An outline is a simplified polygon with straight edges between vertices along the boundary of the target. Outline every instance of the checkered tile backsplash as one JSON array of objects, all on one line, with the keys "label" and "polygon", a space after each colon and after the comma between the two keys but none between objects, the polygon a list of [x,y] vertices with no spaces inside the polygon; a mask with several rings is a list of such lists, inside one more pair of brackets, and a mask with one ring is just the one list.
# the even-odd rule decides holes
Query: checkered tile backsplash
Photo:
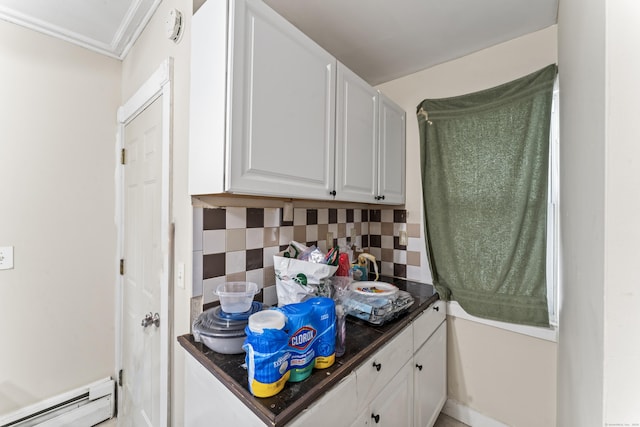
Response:
[{"label": "checkered tile backsplash", "polygon": [[[329,247],[350,243],[366,250],[376,257],[381,274],[407,279],[407,266],[420,266],[419,240],[420,236],[420,224],[407,224],[406,210],[390,209],[348,209],[322,208],[318,209],[300,208],[294,209],[293,221],[282,221],[282,208],[257,208],[230,207],[217,209],[194,208],[193,297],[202,296],[204,305],[217,299],[213,291],[218,284],[228,281],[253,281],[265,287],[263,294],[266,303],[274,304],[275,290],[275,277],[273,256],[288,246],[289,242],[293,240],[309,245],[315,245],[325,253]],[[399,244],[399,231],[406,231],[409,245],[405,246]],[[328,233],[332,233],[333,241],[327,242]],[[355,235],[355,242],[351,242],[352,229]]]}]

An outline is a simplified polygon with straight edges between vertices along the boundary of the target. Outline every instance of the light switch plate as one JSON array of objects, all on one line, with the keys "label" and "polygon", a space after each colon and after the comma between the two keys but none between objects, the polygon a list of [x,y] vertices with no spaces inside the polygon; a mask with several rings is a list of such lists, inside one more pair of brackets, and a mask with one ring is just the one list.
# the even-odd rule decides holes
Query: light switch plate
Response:
[{"label": "light switch plate", "polygon": [[14,269],[14,246],[7,246],[5,247],[0,247],[0,270]]},{"label": "light switch plate", "polygon": [[406,246],[407,246],[407,232],[403,230],[402,229],[399,233],[399,245]]}]

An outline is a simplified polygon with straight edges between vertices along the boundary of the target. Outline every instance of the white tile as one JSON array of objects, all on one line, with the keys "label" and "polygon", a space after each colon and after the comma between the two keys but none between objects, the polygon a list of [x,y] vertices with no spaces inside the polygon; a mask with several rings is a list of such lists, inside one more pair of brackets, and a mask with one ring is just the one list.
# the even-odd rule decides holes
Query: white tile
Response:
[{"label": "white tile", "polygon": [[246,208],[228,207],[226,210],[226,228],[231,229],[246,228]]},{"label": "white tile", "polygon": [[394,257],[394,263],[401,264],[407,264],[407,260],[406,251],[402,250],[394,250],[394,254],[393,259]]},{"label": "white tile", "polygon": [[305,208],[294,208],[294,225],[306,225],[307,220],[307,216],[306,215],[307,209]]},{"label": "white tile", "polygon": [[271,227],[280,227],[280,208],[264,208],[264,228]]},{"label": "white tile", "polygon": [[318,209],[318,224],[328,224],[328,209],[326,208],[320,208],[322,209]]},{"label": "white tile", "polygon": [[226,280],[224,276],[212,278],[203,281],[203,305],[214,301],[218,301],[219,299],[215,292],[216,289],[219,284],[225,283]]},{"label": "white tile", "polygon": [[193,251],[201,251],[203,248],[203,208],[193,208]]},{"label": "white tile", "polygon": [[261,248],[264,243],[264,228],[252,228],[246,230],[246,249],[252,249]]},{"label": "white tile", "polygon": [[421,251],[425,244],[424,239],[420,238],[415,238],[409,237],[408,239],[407,246],[407,250],[410,251]]},{"label": "white tile", "polygon": [[278,303],[276,286],[274,285],[264,288],[263,297],[263,304],[271,306],[277,306]]},{"label": "white tile", "polygon": [[294,230],[293,226],[283,226],[285,227],[280,227],[279,244],[280,245],[287,245],[293,240]]},{"label": "white tile", "polygon": [[235,251],[233,252],[227,252],[226,255],[225,273],[228,275],[233,273],[242,272],[246,270],[246,251]]},{"label": "white tile", "polygon": [[206,230],[202,232],[203,236],[203,252],[205,255],[225,252],[226,244],[226,230]]},{"label": "white tile", "polygon": [[274,266],[273,256],[278,254],[279,252],[279,247],[273,246],[275,247],[268,247],[263,249],[263,267],[267,267]]},{"label": "white tile", "polygon": [[382,209],[381,212],[381,222],[393,222],[393,209]]},{"label": "white tile", "polygon": [[253,282],[257,284],[261,287],[263,286],[264,276],[264,272],[263,267],[259,269],[251,270],[246,272],[246,281]]},{"label": "white tile", "polygon": [[192,297],[195,297],[203,295],[203,251],[193,251],[192,258]]}]

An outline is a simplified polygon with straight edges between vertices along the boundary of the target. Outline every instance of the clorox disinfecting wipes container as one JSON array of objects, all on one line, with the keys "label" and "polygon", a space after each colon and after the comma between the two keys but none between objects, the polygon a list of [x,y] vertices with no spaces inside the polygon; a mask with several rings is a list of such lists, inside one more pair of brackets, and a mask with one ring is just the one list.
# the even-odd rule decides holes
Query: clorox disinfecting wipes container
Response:
[{"label": "clorox disinfecting wipes container", "polygon": [[289,362],[291,355],[288,349],[289,336],[284,329],[286,318],[283,312],[275,310],[266,310],[251,315],[248,320],[248,324],[245,330],[247,337],[242,347],[246,353],[245,359],[248,373],[248,388],[255,397],[270,397],[280,392],[289,378]]}]

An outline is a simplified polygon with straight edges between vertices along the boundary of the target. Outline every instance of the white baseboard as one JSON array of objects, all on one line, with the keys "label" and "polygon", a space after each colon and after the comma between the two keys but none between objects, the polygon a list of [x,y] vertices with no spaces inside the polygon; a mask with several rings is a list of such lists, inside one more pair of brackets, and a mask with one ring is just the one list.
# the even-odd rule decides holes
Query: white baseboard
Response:
[{"label": "white baseboard", "polygon": [[451,417],[472,427],[509,427],[508,425],[498,421],[479,412],[452,399],[447,399],[443,408],[442,412]]}]

